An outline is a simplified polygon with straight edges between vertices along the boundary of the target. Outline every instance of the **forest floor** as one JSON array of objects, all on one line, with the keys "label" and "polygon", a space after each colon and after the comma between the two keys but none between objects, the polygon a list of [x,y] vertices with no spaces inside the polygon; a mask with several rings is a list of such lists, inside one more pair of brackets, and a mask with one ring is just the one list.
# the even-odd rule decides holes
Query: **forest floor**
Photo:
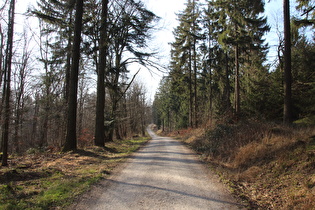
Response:
[{"label": "forest floor", "polygon": [[249,123],[248,122],[238,125],[220,125],[215,128],[208,129],[184,130],[169,133],[168,135],[180,139],[197,152],[204,162],[208,163],[210,167],[220,176],[222,181],[229,185],[233,194],[247,202],[251,209],[315,209],[315,128],[297,127],[289,127],[275,124]]},{"label": "forest floor", "polygon": [[75,152],[63,153],[39,152],[36,150],[29,150],[30,154],[26,154],[22,156],[18,156],[10,157],[9,162],[9,167],[0,167],[0,209],[60,209],[70,204],[79,196],[100,180],[109,176],[115,167],[125,160],[142,145],[149,140],[149,137],[139,138],[130,140],[116,141],[105,144],[107,148],[92,147],[84,150],[79,150]]}]

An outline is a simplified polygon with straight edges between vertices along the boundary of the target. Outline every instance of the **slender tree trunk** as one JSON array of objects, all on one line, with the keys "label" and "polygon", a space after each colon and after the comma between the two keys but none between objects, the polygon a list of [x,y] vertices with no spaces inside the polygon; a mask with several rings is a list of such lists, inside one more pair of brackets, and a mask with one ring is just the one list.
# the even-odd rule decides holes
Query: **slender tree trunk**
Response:
[{"label": "slender tree trunk", "polygon": [[112,92],[112,101],[111,120],[114,120],[111,123],[109,131],[109,133],[107,141],[113,141],[114,139],[114,132],[117,128],[118,130],[118,125],[116,119],[117,121],[117,108],[118,108],[117,106],[118,102],[116,98],[116,94],[118,94],[114,89]]},{"label": "slender tree trunk", "polygon": [[289,0],[285,0],[283,1],[284,21],[284,41],[285,45],[284,56],[284,114],[283,119],[284,123],[292,123],[293,119],[292,108],[292,83],[291,62],[291,41],[290,20],[290,9]]},{"label": "slender tree trunk", "polygon": [[235,113],[237,118],[239,117],[240,111],[240,91],[239,74],[239,49],[237,44],[235,47]]},{"label": "slender tree trunk", "polygon": [[71,59],[72,51],[71,53],[72,47],[72,36],[73,32],[71,24],[72,25],[73,18],[72,20],[72,12],[71,10],[70,19],[70,23],[69,21],[70,26],[68,30],[70,31],[68,31],[67,48],[66,46],[67,52],[66,60],[65,71],[65,76],[64,93],[64,98],[66,102],[69,96],[69,87],[70,81],[71,63]]},{"label": "slender tree trunk", "polygon": [[[209,103],[209,120],[210,126],[212,125],[213,111],[213,96],[212,79],[212,65],[211,61],[212,55],[212,49],[211,40],[212,40],[211,36],[212,36],[211,32],[211,28],[209,27],[209,32],[208,37],[209,35],[208,52],[208,60],[207,62],[208,66],[207,66],[209,70]],[[207,81],[206,78],[205,81]],[[210,24],[208,25],[210,26]]]},{"label": "slender tree trunk", "polygon": [[78,79],[79,71],[80,51],[81,35],[82,27],[83,5],[84,0],[77,0],[76,3],[75,25],[74,34],[74,39],[72,53],[72,58],[70,80],[69,90],[68,105],[67,128],[66,141],[63,150],[64,152],[78,149],[77,148],[77,142],[76,127],[77,101]]},{"label": "slender tree trunk", "polygon": [[102,15],[101,20],[100,41],[99,66],[97,74],[98,74],[97,83],[97,95],[96,110],[95,131],[95,135],[94,142],[95,146],[105,147],[105,128],[104,123],[105,117],[104,119],[105,103],[105,74],[107,62],[106,63],[107,49],[107,31],[108,25],[107,21],[108,11],[108,0],[102,0]]},{"label": "slender tree trunk", "polygon": [[[4,33],[3,35],[1,24],[0,27],[0,87],[2,84],[3,75],[4,71],[2,63],[3,65],[3,59],[4,55],[3,57],[4,41]],[[1,113],[2,113],[1,109],[0,112]]]},{"label": "slender tree trunk", "polygon": [[35,142],[34,140],[38,138],[37,132],[38,128],[37,130],[38,123],[39,109],[39,94],[37,93],[35,93],[35,102],[33,118],[32,123],[32,136],[31,134],[32,141],[30,143],[31,146],[34,147],[36,143]]},{"label": "slender tree trunk", "polygon": [[129,121],[128,116],[128,112],[127,105],[126,96],[124,96],[123,101],[122,108],[123,106],[123,113],[122,111],[123,115],[122,113],[124,119],[128,119],[128,120],[124,120],[122,123],[122,128],[121,130],[122,138],[126,138],[127,136],[127,125],[130,123],[128,123]]},{"label": "slender tree trunk", "polygon": [[[194,111],[193,117],[194,119],[193,124],[194,122],[194,126],[196,129],[198,125],[197,116],[197,112],[198,108],[197,101],[197,56],[196,47],[197,43],[196,36],[196,23],[194,20],[193,25],[193,35],[194,33],[193,40],[193,59],[194,65],[193,63],[194,75],[194,97],[193,101],[194,103],[194,107],[193,111]],[[196,4],[195,0],[193,0],[193,18],[195,18],[196,12]]]},{"label": "slender tree trunk", "polygon": [[197,63],[196,42],[196,38],[194,38],[193,54],[194,66],[194,127],[196,128],[198,127],[197,112],[198,108],[197,99]]},{"label": "slender tree trunk", "polygon": [[[70,76],[71,68],[71,62],[72,50],[73,30],[72,23],[73,25],[73,12],[71,9],[70,14],[70,23],[69,21],[70,27],[68,28],[67,47],[66,46],[67,51],[65,69],[65,73],[64,90],[64,98],[63,105],[64,103],[63,112],[63,119],[61,123],[62,124],[61,129],[61,130],[63,137],[66,133],[67,117],[68,111],[67,106],[69,95]],[[61,145],[63,145],[65,139],[61,138],[60,146]]]},{"label": "slender tree trunk", "polygon": [[13,136],[15,148],[15,152],[18,153],[20,152],[20,146],[19,148],[20,143],[20,139],[19,137],[21,121],[21,114],[20,97],[19,95],[16,104],[15,113],[14,128],[14,138]]},{"label": "slender tree trunk", "polygon": [[225,67],[224,84],[224,90],[223,94],[224,102],[224,106],[225,112],[229,112],[231,108],[230,93],[230,88],[229,71],[229,57],[227,52],[225,53],[226,63]]},{"label": "slender tree trunk", "polygon": [[[115,62],[115,68],[117,69],[115,73],[114,75],[113,73],[112,84],[112,89],[110,92],[110,96],[112,101],[112,105],[111,116],[113,121],[111,124],[110,128],[109,137],[108,141],[113,141],[114,137],[114,133],[115,129],[117,132],[119,128],[119,126],[117,122],[117,113],[120,97],[119,84],[120,72],[119,70],[121,66],[120,64],[121,60],[121,54],[116,51]],[[116,137],[117,139],[117,134]]]},{"label": "slender tree trunk", "polygon": [[4,119],[2,127],[2,166],[7,166],[8,164],[8,146],[9,132],[11,108],[10,105],[10,94],[11,90],[10,86],[11,80],[11,72],[13,48],[13,42],[14,26],[15,4],[15,0],[11,0],[10,5],[9,11],[8,32],[6,54],[5,64],[5,68],[4,93],[3,91],[4,99],[4,110],[3,119]]},{"label": "slender tree trunk", "polygon": [[[46,87],[46,97],[45,101],[44,108],[42,127],[40,133],[40,142],[39,147],[43,147],[48,145],[48,129],[49,117],[51,109],[51,100],[50,87],[51,83],[46,84],[50,86]],[[47,73],[46,71],[46,75],[48,75]]]},{"label": "slender tree trunk", "polygon": [[189,126],[192,127],[194,126],[193,119],[193,99],[192,82],[192,56],[191,49],[189,49]]},{"label": "slender tree trunk", "polygon": [[85,100],[84,95],[84,79],[83,77],[80,83],[79,89],[80,89],[79,105],[78,110],[79,111],[78,116],[79,120],[78,118],[78,131],[79,137],[82,136],[83,132],[83,122],[84,108],[84,104]]},{"label": "slender tree trunk", "polygon": [[43,32],[42,25],[42,21],[40,21],[39,25],[41,33],[40,34],[40,53],[41,59],[44,65],[45,74],[46,78],[44,83],[45,89],[45,100],[43,108],[44,111],[42,119],[40,122],[39,138],[38,147],[42,147],[47,144],[48,124],[49,118],[51,94],[50,95],[51,79],[48,63],[48,44],[49,46],[47,35],[45,41],[42,40],[44,35],[43,36],[42,30]]}]

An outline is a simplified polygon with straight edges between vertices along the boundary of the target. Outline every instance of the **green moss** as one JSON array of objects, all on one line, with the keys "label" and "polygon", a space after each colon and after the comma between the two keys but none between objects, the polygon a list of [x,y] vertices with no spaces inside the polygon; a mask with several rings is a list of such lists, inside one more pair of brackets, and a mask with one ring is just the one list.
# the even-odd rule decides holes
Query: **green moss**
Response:
[{"label": "green moss", "polygon": [[298,120],[294,122],[295,124],[310,125],[315,125],[315,116],[309,116]]}]

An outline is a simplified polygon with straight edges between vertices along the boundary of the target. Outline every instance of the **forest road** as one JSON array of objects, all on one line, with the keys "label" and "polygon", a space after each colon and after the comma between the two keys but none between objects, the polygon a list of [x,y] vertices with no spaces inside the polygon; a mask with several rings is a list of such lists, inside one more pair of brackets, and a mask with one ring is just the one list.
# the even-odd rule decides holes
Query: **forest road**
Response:
[{"label": "forest road", "polygon": [[194,153],[180,142],[171,138],[158,136],[148,127],[148,131],[152,138],[145,146],[133,155],[118,172],[113,174],[110,178],[101,183],[88,193],[82,197],[79,202],[70,207],[73,209],[98,209],[102,210],[143,209],[178,209],[182,210],[203,209],[241,209],[245,207],[236,201],[223,184],[218,181],[218,176],[213,173],[202,164]]}]

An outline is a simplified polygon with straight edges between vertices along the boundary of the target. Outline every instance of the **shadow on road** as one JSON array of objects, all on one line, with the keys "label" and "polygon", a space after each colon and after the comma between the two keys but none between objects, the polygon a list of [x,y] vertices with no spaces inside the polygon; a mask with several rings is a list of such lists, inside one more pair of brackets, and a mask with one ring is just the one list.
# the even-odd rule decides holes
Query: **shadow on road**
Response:
[{"label": "shadow on road", "polygon": [[221,200],[216,199],[197,195],[191,194],[185,192],[159,187],[143,184],[137,184],[124,182],[120,181],[112,180],[107,180],[111,183],[114,184],[131,186],[139,188],[145,188],[157,190],[169,192],[185,196],[204,200],[226,204],[240,207],[244,207],[245,206],[237,203]]}]

